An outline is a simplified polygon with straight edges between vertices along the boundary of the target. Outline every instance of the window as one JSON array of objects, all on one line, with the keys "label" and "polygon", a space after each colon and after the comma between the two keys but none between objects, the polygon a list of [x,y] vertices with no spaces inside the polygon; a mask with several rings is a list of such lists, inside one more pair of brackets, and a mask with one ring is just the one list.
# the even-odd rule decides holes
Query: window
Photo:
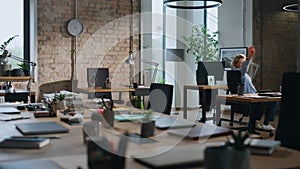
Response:
[{"label": "window", "polygon": [[[2,44],[6,41],[11,37],[17,35],[19,35],[12,40],[9,44],[8,44],[6,49],[14,55],[22,59],[30,60],[29,57],[29,51],[30,47],[29,42],[29,6],[29,2],[32,0],[0,0],[1,4],[1,8],[0,12],[1,18],[1,25],[0,43]],[[9,59],[9,63],[12,64],[12,69],[14,68],[18,68],[18,63],[21,63],[20,62],[13,59]]]}]

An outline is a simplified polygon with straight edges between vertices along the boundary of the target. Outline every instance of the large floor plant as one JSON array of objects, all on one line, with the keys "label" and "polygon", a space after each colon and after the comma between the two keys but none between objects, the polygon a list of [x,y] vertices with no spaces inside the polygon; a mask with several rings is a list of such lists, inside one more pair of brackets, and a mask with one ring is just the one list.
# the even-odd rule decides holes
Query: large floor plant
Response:
[{"label": "large floor plant", "polygon": [[218,51],[218,42],[217,38],[218,32],[210,32],[206,27],[199,25],[195,25],[192,27],[192,31],[190,36],[183,36],[183,38],[187,46],[187,53],[192,55],[195,56],[195,62],[198,63],[198,61],[215,61],[219,60]]}]

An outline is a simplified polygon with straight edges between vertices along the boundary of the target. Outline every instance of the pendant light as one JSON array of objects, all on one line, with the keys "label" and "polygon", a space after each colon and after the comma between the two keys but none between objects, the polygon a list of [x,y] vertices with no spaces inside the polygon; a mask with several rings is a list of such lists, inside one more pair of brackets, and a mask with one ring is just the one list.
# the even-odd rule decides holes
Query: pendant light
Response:
[{"label": "pendant light", "polygon": [[222,1],[220,0],[164,0],[164,4],[166,7],[178,9],[204,9],[209,8],[218,7],[222,5]]}]

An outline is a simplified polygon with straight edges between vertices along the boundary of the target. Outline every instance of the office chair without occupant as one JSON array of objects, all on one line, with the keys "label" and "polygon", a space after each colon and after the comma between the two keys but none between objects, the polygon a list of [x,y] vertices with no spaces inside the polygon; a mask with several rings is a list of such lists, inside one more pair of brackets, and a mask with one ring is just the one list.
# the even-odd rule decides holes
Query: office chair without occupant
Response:
[{"label": "office chair without occupant", "polygon": [[[87,68],[87,77],[88,87],[92,87],[96,88],[99,87],[103,88],[105,86],[105,82],[108,77],[109,79],[109,69],[107,68]],[[95,95],[89,95],[89,98],[95,97],[96,98],[104,98],[111,99],[112,97],[111,92],[106,92],[98,93],[97,92],[93,94]]]},{"label": "office chair without occupant", "polygon": [[155,112],[158,112],[169,115],[171,114],[171,110],[173,95],[173,90],[174,86],[172,85],[166,84],[152,83],[150,86],[150,92],[149,96],[147,109],[151,109]]},{"label": "office chair without occupant", "polygon": [[[230,126],[232,126],[234,122],[241,124],[247,124],[242,121],[244,116],[248,116],[249,112],[249,110],[246,106],[239,104],[231,104],[231,110],[230,119],[221,118],[221,119],[219,123],[221,126],[221,121],[229,121]],[[230,91],[230,94],[237,94],[237,88],[240,83],[241,85],[241,72],[238,70],[227,70],[227,76],[228,94]],[[237,121],[234,120],[234,113],[237,113],[242,114],[242,117]],[[247,129],[245,128],[238,128],[241,129]]]},{"label": "office chair without occupant", "polygon": [[300,150],[300,135],[296,132],[291,132],[294,131],[299,131],[300,129],[299,121],[300,119],[299,106],[299,102],[297,98],[300,96],[300,73],[292,73],[288,72],[290,73],[285,73],[283,74],[282,83],[282,93],[278,124],[275,137],[275,140],[279,140],[281,141],[281,145],[287,147],[292,148],[298,150]]},{"label": "office chair without occupant", "polygon": [[27,91],[23,91],[25,92],[6,93],[5,96],[5,102],[20,102],[27,103],[28,101],[29,92]]}]

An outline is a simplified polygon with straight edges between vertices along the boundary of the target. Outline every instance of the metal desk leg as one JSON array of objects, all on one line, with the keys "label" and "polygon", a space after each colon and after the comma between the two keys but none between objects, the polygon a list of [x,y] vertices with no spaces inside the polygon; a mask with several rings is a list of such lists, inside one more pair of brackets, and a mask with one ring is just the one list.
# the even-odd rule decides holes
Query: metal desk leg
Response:
[{"label": "metal desk leg", "polygon": [[202,108],[202,118],[201,116],[200,122],[201,122],[205,123],[206,121],[206,107],[207,109],[206,100],[206,90],[202,90],[202,97],[203,95],[202,101],[202,105],[203,103]]},{"label": "metal desk leg", "polygon": [[187,119],[187,89],[188,88],[184,87],[184,91],[183,104],[183,118],[186,119]]}]

